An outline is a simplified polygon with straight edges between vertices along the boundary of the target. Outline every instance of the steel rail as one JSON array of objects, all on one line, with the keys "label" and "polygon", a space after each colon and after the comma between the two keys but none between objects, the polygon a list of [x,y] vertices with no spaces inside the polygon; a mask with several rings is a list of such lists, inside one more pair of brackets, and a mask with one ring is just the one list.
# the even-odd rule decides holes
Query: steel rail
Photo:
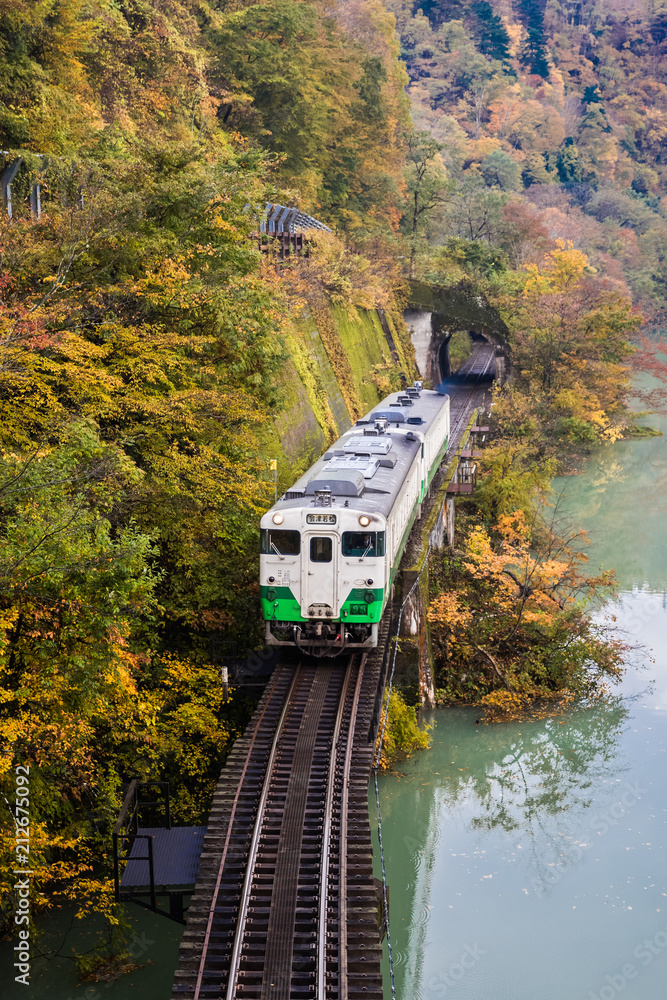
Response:
[{"label": "steel rail", "polygon": [[327,908],[329,892],[329,870],[332,817],[337,769],[338,744],[344,715],[351,672],[356,656],[352,656],[349,661],[341,693],[333,734],[326,796],[321,854],[319,912],[318,919],[317,977],[316,1000],[326,1000],[326,960],[327,928]]},{"label": "steel rail", "polygon": [[299,673],[299,666],[297,666],[284,702],[275,733],[267,765],[248,857],[247,865],[239,907],[239,912],[233,950],[231,959],[226,994],[227,1000],[233,1000],[236,989],[251,891],[265,809],[273,774],[273,767],[284,722]]},{"label": "steel rail", "polygon": [[[347,841],[353,761],[354,734],[367,655],[363,653],[351,656],[338,696],[338,702],[331,705],[330,721],[335,711],[335,724],[329,730],[330,747],[321,744],[327,729],[318,738],[321,770],[328,756],[329,763],[320,839],[318,844],[320,893],[313,909],[313,923],[317,920],[319,929],[317,945],[312,960],[311,985],[317,1000],[327,1000],[327,971],[335,967],[335,946],[327,948],[337,937],[338,959],[337,990],[329,979],[328,996],[346,1000],[349,994],[347,917],[348,899],[348,852]],[[204,987],[212,967],[219,963],[221,956],[211,955],[211,940],[215,941],[218,914],[221,904],[219,900],[231,843],[237,835],[238,815],[246,790],[248,770],[256,769],[261,786],[252,832],[247,831],[243,853],[246,863],[245,873],[239,871],[240,902],[232,908],[237,922],[227,933],[233,943],[225,988],[220,984],[217,996],[232,1000],[241,989],[246,945],[250,915],[253,911],[253,890],[257,866],[263,859],[263,831],[274,793],[274,776],[282,756],[281,736],[291,731],[298,718],[291,715],[297,682],[304,674],[300,663],[290,678],[280,671],[281,685],[288,689],[281,706],[274,696],[279,680],[274,676],[271,692],[252,735],[232,804],[221,860],[217,872],[197,974],[193,1000],[202,1000],[209,986]],[[466,370],[459,373],[469,378],[471,384],[460,386],[451,396],[454,413],[453,438],[458,438],[469,416],[470,402],[494,361],[494,352],[481,350],[472,356]],[[252,755],[257,743],[261,743],[262,755],[255,760]],[[355,666],[358,670],[351,705],[350,698]],[[330,923],[337,920],[337,934],[329,935]],[[271,727],[261,723],[271,709]],[[338,886],[337,913],[328,906],[336,907],[336,881]],[[305,849],[312,851],[313,833],[309,833],[311,846]],[[337,859],[338,875],[332,874]],[[338,797],[338,820],[334,817]],[[274,716],[281,710],[277,723]]]},{"label": "steel rail", "polygon": [[[470,371],[465,373],[475,376],[475,381],[471,387],[465,386],[463,391],[467,390],[467,394],[461,408],[455,427],[450,429],[450,438],[454,438],[457,435],[464,424],[467,417],[468,405],[481,380],[483,379],[494,360],[494,355],[490,350],[482,371],[474,372],[475,361],[473,361]],[[450,401],[453,403],[459,393],[450,393]],[[481,349],[478,353],[482,354]]]},{"label": "steel rail", "polygon": [[[251,756],[262,722],[271,702],[271,697],[274,693],[280,678],[280,673],[276,671],[276,675],[272,680],[272,685],[266,703],[255,728],[239,780],[228,823],[225,842],[212,897],[198,971],[193,1000],[199,1000],[200,993],[214,918],[222,877],[227,855],[237,808],[241,795],[243,783],[250,762]],[[298,671],[298,666],[294,673],[289,690],[291,694]],[[278,726],[278,732],[284,715],[281,715]]]},{"label": "steel rail", "polygon": [[341,792],[339,864],[339,1000],[348,1000],[347,926],[347,842],[350,770],[351,766],[357,715],[361,690],[361,685],[366,658],[365,653],[360,663],[350,715],[348,737],[343,768],[343,782]]},{"label": "steel rail", "polygon": [[[346,741],[343,765],[343,784],[346,789],[349,769],[359,695],[366,657],[366,653],[353,655],[350,659],[342,691],[332,741],[332,747],[327,790],[321,856],[320,894],[318,928],[317,984],[316,995],[317,1000],[326,1000],[327,911],[330,892],[329,878],[330,870],[330,851],[336,779],[340,771],[338,760],[340,748],[340,733],[347,710],[347,699],[350,679],[354,664],[358,660],[358,671],[351,709]],[[343,865],[347,815],[344,821],[341,814],[339,841],[339,865]],[[343,931],[339,926],[339,934]]]}]

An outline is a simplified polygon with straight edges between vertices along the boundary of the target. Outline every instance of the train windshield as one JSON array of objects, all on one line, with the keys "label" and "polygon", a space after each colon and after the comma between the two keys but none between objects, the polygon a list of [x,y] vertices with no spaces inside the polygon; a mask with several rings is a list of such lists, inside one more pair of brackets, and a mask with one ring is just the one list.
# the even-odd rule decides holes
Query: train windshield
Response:
[{"label": "train windshield", "polygon": [[293,530],[261,529],[261,553],[285,556],[299,555],[300,551],[300,532]]},{"label": "train windshield", "polygon": [[344,557],[384,556],[385,552],[385,532],[377,532],[349,531],[342,534],[342,553]]}]

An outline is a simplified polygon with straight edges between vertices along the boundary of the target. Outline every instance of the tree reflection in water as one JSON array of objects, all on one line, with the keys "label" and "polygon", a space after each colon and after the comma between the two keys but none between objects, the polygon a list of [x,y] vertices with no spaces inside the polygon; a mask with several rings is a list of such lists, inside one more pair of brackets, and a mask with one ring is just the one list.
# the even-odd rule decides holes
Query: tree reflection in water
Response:
[{"label": "tree reflection in water", "polygon": [[[473,793],[476,813],[469,823],[472,830],[520,831],[522,842],[530,842],[535,878],[544,890],[553,880],[549,871],[553,866],[573,863],[581,847],[588,844],[599,817],[599,810],[620,800],[614,781],[626,770],[619,758],[619,736],[628,714],[620,699],[613,699],[586,710],[573,710],[563,719],[552,718],[541,722],[524,722],[508,748],[502,725],[487,727],[487,746],[491,759],[471,776],[466,793]],[[460,785],[448,800],[452,808],[463,789]],[[601,798],[603,783],[608,793]]]},{"label": "tree reflection in water", "polygon": [[429,922],[436,907],[445,911],[454,899],[433,898],[432,890],[440,856],[447,855],[455,837],[461,845],[461,830],[469,843],[461,866],[471,866],[470,887],[480,882],[474,855],[484,855],[490,837],[494,843],[491,854],[499,855],[505,864],[520,863],[522,869],[514,874],[525,894],[546,894],[581,858],[594,838],[604,832],[603,816],[627,795],[622,777],[628,768],[618,742],[628,714],[619,698],[585,708],[572,708],[564,717],[475,726],[476,709],[439,710],[426,720],[435,722],[433,747],[407,762],[402,775],[386,775],[382,782],[383,825],[390,833],[391,867],[407,876],[402,885],[389,876],[394,914],[401,913],[397,949],[397,973],[401,997],[424,997],[423,968],[429,941]]}]

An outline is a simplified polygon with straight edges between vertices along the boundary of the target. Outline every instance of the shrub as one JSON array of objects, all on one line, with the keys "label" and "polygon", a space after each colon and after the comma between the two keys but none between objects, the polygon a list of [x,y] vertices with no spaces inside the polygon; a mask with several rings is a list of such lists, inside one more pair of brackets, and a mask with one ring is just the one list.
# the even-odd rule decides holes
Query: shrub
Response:
[{"label": "shrub", "polygon": [[389,699],[388,707],[385,699],[386,726],[380,751],[380,736],[376,748],[376,753],[380,753],[379,760],[380,769],[386,770],[394,766],[399,760],[410,757],[416,750],[425,749],[430,746],[429,726],[419,727],[415,708],[407,705],[400,692],[393,691]]}]

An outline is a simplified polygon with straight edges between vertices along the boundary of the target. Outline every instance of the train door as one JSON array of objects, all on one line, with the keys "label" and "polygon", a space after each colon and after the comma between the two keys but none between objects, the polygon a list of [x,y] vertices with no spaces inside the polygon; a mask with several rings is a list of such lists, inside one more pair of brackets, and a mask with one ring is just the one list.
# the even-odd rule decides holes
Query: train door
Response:
[{"label": "train door", "polygon": [[338,536],[321,533],[314,533],[305,535],[305,550],[302,556],[301,614],[305,617],[337,617],[338,613],[337,601],[338,551]]}]

